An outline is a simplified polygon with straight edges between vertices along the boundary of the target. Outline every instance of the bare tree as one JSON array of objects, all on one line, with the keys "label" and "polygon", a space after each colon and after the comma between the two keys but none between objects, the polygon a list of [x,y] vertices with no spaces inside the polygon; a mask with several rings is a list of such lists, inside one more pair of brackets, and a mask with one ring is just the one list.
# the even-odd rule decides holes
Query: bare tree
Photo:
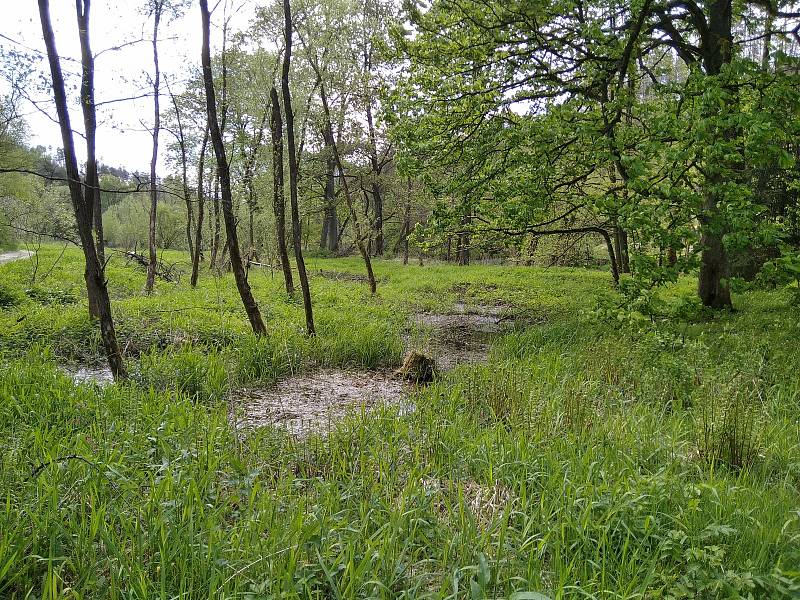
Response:
[{"label": "bare tree", "polygon": [[[81,91],[81,101],[87,149],[86,172],[85,178],[93,215],[93,224],[95,232],[97,256],[102,265],[105,261],[102,210],[97,161],[96,156],[96,116],[94,92],[94,59],[91,49],[89,34],[89,22],[90,0],[85,0],[81,9],[81,3],[77,2],[76,7],[81,53],[82,76]],[[95,318],[99,316],[98,309],[90,301],[89,306],[91,315]]]},{"label": "bare tree", "polygon": [[200,149],[198,160],[197,189],[197,219],[195,233],[195,241],[194,245],[195,251],[192,257],[191,287],[196,287],[198,281],[200,256],[202,251],[202,231],[204,216],[204,175],[205,157],[209,136],[209,128],[206,122],[204,134]]},{"label": "bare tree", "polygon": [[[71,201],[85,261],[85,279],[90,302],[96,305],[100,327],[102,340],[112,374],[117,381],[127,376],[116,336],[107,286],[103,265],[99,259],[93,232],[93,197],[87,198],[80,178],[67,101],[64,80],[50,17],[49,0],[38,0],[40,19],[52,80],[52,86],[57,114],[64,150],[64,156]],[[76,9],[79,24],[86,27],[87,42],[89,34],[89,0],[76,0]]]},{"label": "bare tree", "polygon": [[300,280],[305,312],[307,333],[314,336],[315,331],[308,278],[302,251],[302,242],[298,203],[298,164],[294,133],[294,118],[289,81],[291,61],[293,26],[291,12],[290,0],[283,0],[284,24],[284,34],[285,44],[282,68],[281,83],[284,107],[289,168],[290,190],[290,201],[292,225],[292,237],[296,263]]},{"label": "bare tree", "polygon": [[287,294],[291,296],[294,292],[292,273],[287,250],[286,240],[285,217],[284,169],[283,160],[283,127],[279,97],[274,85],[270,90],[271,104],[271,134],[273,149],[273,209],[275,220],[277,244]]},{"label": "bare tree", "polygon": [[148,237],[149,255],[145,291],[150,294],[153,289],[157,264],[156,241],[157,208],[158,196],[156,172],[160,126],[160,72],[158,52],[158,32],[164,6],[164,0],[152,0],[151,9],[153,17],[153,34],[152,41],[154,68],[153,85],[154,113],[154,120],[152,132],[152,151],[150,167],[150,204]]},{"label": "bare tree", "polygon": [[192,235],[192,223],[194,219],[191,197],[188,180],[188,166],[187,145],[180,105],[179,105],[177,97],[172,91],[169,85],[169,80],[165,81],[175,113],[176,125],[177,129],[171,130],[174,136],[178,145],[181,170],[182,185],[187,217],[186,226],[186,235],[187,245],[190,255],[190,262],[194,265],[194,245]]},{"label": "bare tree", "polygon": [[210,52],[210,16],[207,0],[200,0],[203,39],[201,58],[206,99],[209,131],[216,158],[218,175],[222,194],[222,209],[227,235],[231,264],[238,290],[255,335],[266,335],[267,331],[247,280],[247,275],[242,263],[235,219],[230,178],[230,171],[217,113],[216,102]]}]

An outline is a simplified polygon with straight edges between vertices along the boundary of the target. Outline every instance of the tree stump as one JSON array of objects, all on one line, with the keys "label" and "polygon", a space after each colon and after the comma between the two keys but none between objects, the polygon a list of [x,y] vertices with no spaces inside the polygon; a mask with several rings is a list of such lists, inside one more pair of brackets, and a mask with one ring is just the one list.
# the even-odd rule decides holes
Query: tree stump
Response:
[{"label": "tree stump", "polygon": [[435,377],[437,372],[435,362],[432,358],[416,351],[410,351],[406,355],[400,368],[395,371],[395,375],[404,379],[418,383],[430,383]]}]

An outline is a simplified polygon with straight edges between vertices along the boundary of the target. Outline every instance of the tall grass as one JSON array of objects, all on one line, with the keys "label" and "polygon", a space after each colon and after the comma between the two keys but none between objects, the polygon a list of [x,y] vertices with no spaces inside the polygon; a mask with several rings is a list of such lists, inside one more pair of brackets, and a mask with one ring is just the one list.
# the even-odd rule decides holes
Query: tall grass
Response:
[{"label": "tall grass", "polygon": [[[578,270],[507,269],[500,267],[402,267],[388,261],[375,261],[384,283],[374,301],[359,283],[313,277],[319,335],[304,337],[301,305],[286,299],[277,280],[254,271],[250,281],[269,321],[270,337],[258,341],[250,335],[230,281],[206,276],[200,290],[160,283],[153,298],[139,296],[143,274],[112,261],[110,276],[117,295],[114,306],[135,377],[130,383],[105,387],[77,385],[56,366],[63,361],[99,360],[99,347],[82,303],[52,305],[26,294],[24,264],[0,266],[6,285],[22,291],[18,302],[0,313],[0,598],[454,598],[624,598],[792,598],[800,595],[800,387],[797,382],[796,316],[780,294],[753,292],[736,299],[741,311],[706,322],[643,331],[607,326],[579,315],[596,293],[606,294],[606,275]],[[347,418],[328,435],[298,441],[276,427],[237,433],[229,423],[228,391],[241,386],[268,386],[281,377],[320,366],[385,369],[399,361],[407,316],[418,310],[446,309],[465,298],[475,303],[503,303],[542,315],[535,325],[496,339],[486,364],[461,366],[413,396],[414,412],[387,407]],[[64,290],[80,282],[79,256],[70,253],[41,287]],[[358,261],[328,260],[325,270],[358,271]]]}]

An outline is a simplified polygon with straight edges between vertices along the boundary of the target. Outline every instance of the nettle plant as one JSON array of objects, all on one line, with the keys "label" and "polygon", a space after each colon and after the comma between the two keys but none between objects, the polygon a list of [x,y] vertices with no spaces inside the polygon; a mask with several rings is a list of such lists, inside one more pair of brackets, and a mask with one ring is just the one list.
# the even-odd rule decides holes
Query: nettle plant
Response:
[{"label": "nettle plant", "polygon": [[759,278],[760,282],[768,286],[773,287],[786,286],[791,288],[792,292],[792,304],[800,304],[800,251],[793,250],[785,246],[780,257],[766,263],[759,274]]}]

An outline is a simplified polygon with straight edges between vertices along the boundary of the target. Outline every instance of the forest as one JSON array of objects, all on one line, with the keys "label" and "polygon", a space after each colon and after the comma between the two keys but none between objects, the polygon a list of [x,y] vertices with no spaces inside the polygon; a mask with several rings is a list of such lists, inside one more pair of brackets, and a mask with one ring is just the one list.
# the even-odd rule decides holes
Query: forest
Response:
[{"label": "forest", "polygon": [[54,2],[41,0],[11,5],[0,29],[0,599],[412,599],[800,599],[800,2],[787,0],[138,0]]}]

